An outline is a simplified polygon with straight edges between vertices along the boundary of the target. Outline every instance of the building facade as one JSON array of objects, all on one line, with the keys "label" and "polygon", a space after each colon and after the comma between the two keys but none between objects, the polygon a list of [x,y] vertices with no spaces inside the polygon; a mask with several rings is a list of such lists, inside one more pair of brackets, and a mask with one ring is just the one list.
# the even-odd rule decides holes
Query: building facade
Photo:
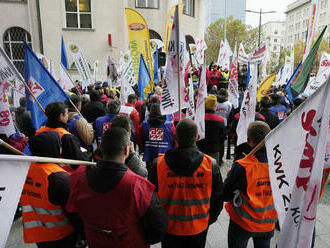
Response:
[{"label": "building facade", "polygon": [[281,51],[281,47],[282,47],[284,43],[285,29],[285,22],[277,21],[271,21],[262,25],[261,29],[262,33],[262,37],[263,41],[268,40],[268,42],[271,54],[274,54],[276,58],[280,58],[279,57]]},{"label": "building facade", "polygon": [[[310,8],[311,0],[298,0],[293,3],[287,6],[286,14],[285,31],[285,47],[291,47],[297,40],[301,40],[305,41],[308,27],[308,23],[310,18]],[[330,11],[329,0],[319,0],[319,9],[317,19],[316,33],[321,32],[326,25],[330,25]],[[330,32],[329,27],[323,37],[330,43]]]},{"label": "building facade", "polygon": [[[22,72],[24,59],[23,40],[28,40],[32,46],[34,51],[43,54],[52,61],[55,68],[55,75],[58,75],[58,67],[60,62],[61,46],[61,36],[63,35],[65,42],[74,41],[80,45],[91,67],[97,59],[99,63],[97,79],[102,81],[105,77],[105,70],[106,58],[110,56],[119,61],[120,53],[128,50],[128,37],[126,25],[125,8],[133,8],[143,15],[148,24],[151,38],[163,39],[167,14],[171,7],[178,3],[184,3],[184,12],[181,26],[189,42],[193,42],[204,37],[204,4],[204,0],[119,0],[28,0],[0,0],[0,10],[2,14],[0,18],[0,42],[11,59],[19,66]],[[77,71],[70,55],[68,54],[69,71],[73,78],[77,78]]]},{"label": "building facade", "polygon": [[246,7],[246,0],[207,0],[205,3],[206,12],[205,17],[205,28],[206,28],[211,24],[217,21],[218,19],[233,16],[235,18],[233,19],[238,19],[242,21],[245,25],[246,13],[245,11]]}]

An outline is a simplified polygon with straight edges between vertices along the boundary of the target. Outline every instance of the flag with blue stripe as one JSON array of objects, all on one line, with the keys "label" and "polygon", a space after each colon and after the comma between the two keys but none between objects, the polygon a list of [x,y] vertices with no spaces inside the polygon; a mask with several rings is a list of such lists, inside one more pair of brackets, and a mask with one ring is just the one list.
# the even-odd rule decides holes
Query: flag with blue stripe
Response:
[{"label": "flag with blue stripe", "polygon": [[65,46],[63,35],[62,34],[61,45],[61,62],[66,70],[68,70],[68,66],[67,57]]},{"label": "flag with blue stripe", "polygon": [[[64,102],[69,99],[66,93],[62,89],[57,82],[41,62],[37,57],[28,44],[24,42],[25,51],[24,72],[24,78],[26,82],[31,90],[33,94],[39,102],[41,106],[45,109],[49,103],[56,102]],[[27,109],[31,111],[31,115],[33,126],[36,130],[46,123],[47,118],[34,100],[28,91],[26,89],[26,103]]]},{"label": "flag with blue stripe", "polygon": [[156,86],[159,82],[158,66],[158,45],[156,45],[156,49],[154,61],[154,66],[153,70],[154,76],[154,83]]},{"label": "flag with blue stripe", "polygon": [[139,66],[138,83],[138,88],[140,95],[140,100],[144,101],[145,97],[144,92],[145,87],[148,85],[151,80],[150,74],[145,63],[144,59],[142,54],[141,53]]}]

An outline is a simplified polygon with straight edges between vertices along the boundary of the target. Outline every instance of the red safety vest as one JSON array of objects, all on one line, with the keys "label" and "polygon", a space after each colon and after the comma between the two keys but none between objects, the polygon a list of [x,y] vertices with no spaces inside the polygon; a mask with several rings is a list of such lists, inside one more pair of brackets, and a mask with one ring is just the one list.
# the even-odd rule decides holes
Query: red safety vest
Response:
[{"label": "red safety vest", "polygon": [[212,161],[211,157],[204,155],[203,161],[199,167],[194,173],[192,177],[182,177],[177,175],[170,169],[166,163],[164,154],[160,154],[158,160],[157,168],[158,180],[158,197],[169,218],[167,232],[174,235],[195,235],[207,229],[209,220],[210,201],[212,188]]},{"label": "red safety vest", "polygon": [[242,203],[239,207],[235,207],[232,201],[227,203],[225,206],[228,213],[232,221],[233,221],[244,229],[250,232],[269,232],[273,230],[277,221],[277,212],[276,212],[273,200],[268,168],[268,163],[260,163],[255,156],[249,156],[237,161],[246,171],[247,187],[247,196],[241,192]]},{"label": "red safety vest", "polygon": [[21,197],[22,211],[23,227],[24,239],[25,243],[34,243],[52,241],[63,239],[73,233],[74,229],[67,218],[61,206],[55,205],[50,202],[48,196],[48,176],[53,173],[65,171],[58,165],[49,163],[45,164],[31,163],[30,167]]},{"label": "red safety vest", "polygon": [[92,248],[105,248],[109,247],[128,248],[145,248],[150,246],[145,241],[143,231],[141,224],[141,219],[145,214],[150,205],[153,192],[155,187],[150,182],[134,173],[129,169],[116,187],[112,190],[104,194],[95,192],[89,185],[86,174],[86,167],[80,166],[71,177],[71,190],[69,199],[66,208],[70,212],[78,212],[84,223],[88,246]]}]

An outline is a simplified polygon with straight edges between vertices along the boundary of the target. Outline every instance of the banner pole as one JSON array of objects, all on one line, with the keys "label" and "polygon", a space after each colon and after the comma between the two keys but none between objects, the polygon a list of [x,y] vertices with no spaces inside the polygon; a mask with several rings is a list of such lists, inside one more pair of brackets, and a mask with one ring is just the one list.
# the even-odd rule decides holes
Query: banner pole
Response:
[{"label": "banner pole", "polygon": [[264,139],[252,149],[248,155],[246,155],[246,157],[254,155],[254,154],[262,148],[265,144],[265,139]]},{"label": "banner pole", "polygon": [[7,143],[1,139],[0,140],[0,145],[12,152],[17,155],[24,155],[25,157],[25,154],[12,146]]}]

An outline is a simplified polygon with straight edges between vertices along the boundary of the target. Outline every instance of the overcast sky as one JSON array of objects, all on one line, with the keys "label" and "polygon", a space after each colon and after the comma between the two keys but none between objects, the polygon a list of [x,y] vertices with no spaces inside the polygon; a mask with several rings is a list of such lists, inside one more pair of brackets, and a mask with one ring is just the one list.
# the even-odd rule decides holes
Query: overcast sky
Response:
[{"label": "overcast sky", "polygon": [[[283,21],[285,20],[285,16],[284,12],[286,11],[288,5],[294,2],[296,0],[246,0],[246,9],[256,11],[260,11],[261,8],[264,11],[276,11],[276,13],[264,14],[262,16],[262,24],[263,24],[269,21]],[[246,13],[246,24],[253,25],[251,26],[255,27],[259,25],[259,14],[250,13]]]}]

